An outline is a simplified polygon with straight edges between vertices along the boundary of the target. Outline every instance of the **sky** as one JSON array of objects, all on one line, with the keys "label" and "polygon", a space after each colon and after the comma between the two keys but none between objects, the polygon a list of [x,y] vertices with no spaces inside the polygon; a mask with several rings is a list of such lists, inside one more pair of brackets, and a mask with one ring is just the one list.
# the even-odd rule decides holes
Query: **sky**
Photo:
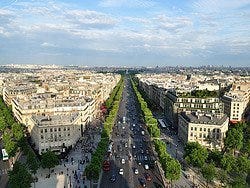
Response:
[{"label": "sky", "polygon": [[45,64],[68,65],[99,66],[199,66],[205,65],[224,66],[250,66],[250,0],[98,0],[0,0],[0,64]]}]

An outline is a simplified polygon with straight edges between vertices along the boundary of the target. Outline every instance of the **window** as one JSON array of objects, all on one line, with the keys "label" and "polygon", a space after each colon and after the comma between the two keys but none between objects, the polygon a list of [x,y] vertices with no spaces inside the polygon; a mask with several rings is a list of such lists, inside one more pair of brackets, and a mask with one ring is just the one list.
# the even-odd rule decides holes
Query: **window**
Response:
[{"label": "window", "polygon": [[210,128],[208,128],[208,132],[210,132]]},{"label": "window", "polygon": [[199,138],[203,137],[202,136],[201,132],[199,135]]},{"label": "window", "polygon": [[60,127],[59,129],[58,127],[58,131],[61,131]]},{"label": "window", "polygon": [[220,129],[217,129],[217,133],[221,132],[220,131]]},{"label": "window", "polygon": [[204,128],[204,131],[206,131],[206,128]]},{"label": "window", "polygon": [[41,139],[44,139],[43,135],[41,135]]},{"label": "window", "polygon": [[191,127],[191,132],[193,129],[193,127]]},{"label": "window", "polygon": [[54,128],[54,131],[57,132],[57,128]]},{"label": "window", "polygon": [[190,135],[192,138],[193,134],[192,131]]},{"label": "window", "polygon": [[66,131],[66,128],[64,128],[64,131]]},{"label": "window", "polygon": [[206,138],[206,134],[203,134],[203,138]]},{"label": "window", "polygon": [[69,138],[70,134],[70,132],[68,135]]},{"label": "window", "polygon": [[68,132],[70,130],[69,126],[68,128]]},{"label": "window", "polygon": [[197,130],[196,126],[194,130],[197,131]]},{"label": "window", "polygon": [[200,128],[200,131],[202,131],[202,128]]},{"label": "window", "polygon": [[236,105],[239,106],[239,103]]},{"label": "window", "polygon": [[47,133],[47,129],[45,129],[45,133]]},{"label": "window", "polygon": [[53,132],[53,129],[51,127],[50,132]]},{"label": "window", "polygon": [[41,133],[43,133],[43,129],[41,129]]}]

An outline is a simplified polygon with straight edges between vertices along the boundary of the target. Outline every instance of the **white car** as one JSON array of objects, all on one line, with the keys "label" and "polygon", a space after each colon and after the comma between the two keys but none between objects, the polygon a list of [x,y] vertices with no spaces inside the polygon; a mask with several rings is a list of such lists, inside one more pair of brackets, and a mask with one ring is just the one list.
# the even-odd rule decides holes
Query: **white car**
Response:
[{"label": "white car", "polygon": [[138,169],[135,169],[134,172],[135,174],[139,174],[139,173]]},{"label": "white car", "polygon": [[147,171],[149,168],[150,167],[146,164],[145,163],[144,167]]},{"label": "white car", "polygon": [[120,175],[123,175],[123,169],[120,169],[119,172]]},{"label": "white car", "polygon": [[125,129],[124,125],[122,128],[123,129]]},{"label": "white car", "polygon": [[135,147],[137,146],[133,145],[133,149],[137,148]]},{"label": "white car", "polygon": [[141,131],[141,134],[144,135],[146,133],[143,131]]},{"label": "white car", "polygon": [[135,127],[135,124],[131,125],[134,127]]},{"label": "white car", "polygon": [[121,159],[121,163],[124,164],[125,164],[125,159]]}]

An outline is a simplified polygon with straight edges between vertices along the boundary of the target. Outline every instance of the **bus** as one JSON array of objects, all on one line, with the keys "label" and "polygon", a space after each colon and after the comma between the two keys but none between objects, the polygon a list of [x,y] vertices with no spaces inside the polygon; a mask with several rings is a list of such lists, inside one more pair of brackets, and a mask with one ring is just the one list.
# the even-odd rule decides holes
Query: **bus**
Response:
[{"label": "bus", "polygon": [[161,128],[165,129],[166,127],[165,123],[164,123],[163,119],[158,119],[159,124]]},{"label": "bus", "polygon": [[5,149],[2,149],[2,151],[3,161],[8,160],[8,155]]}]

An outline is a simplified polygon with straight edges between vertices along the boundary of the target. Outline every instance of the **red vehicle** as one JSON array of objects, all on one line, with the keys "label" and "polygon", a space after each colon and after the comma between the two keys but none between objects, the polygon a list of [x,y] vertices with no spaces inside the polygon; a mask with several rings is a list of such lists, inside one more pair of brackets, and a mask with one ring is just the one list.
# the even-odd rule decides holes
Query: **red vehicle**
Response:
[{"label": "red vehicle", "polygon": [[109,171],[110,169],[110,161],[105,160],[103,163],[103,170],[105,171]]}]

